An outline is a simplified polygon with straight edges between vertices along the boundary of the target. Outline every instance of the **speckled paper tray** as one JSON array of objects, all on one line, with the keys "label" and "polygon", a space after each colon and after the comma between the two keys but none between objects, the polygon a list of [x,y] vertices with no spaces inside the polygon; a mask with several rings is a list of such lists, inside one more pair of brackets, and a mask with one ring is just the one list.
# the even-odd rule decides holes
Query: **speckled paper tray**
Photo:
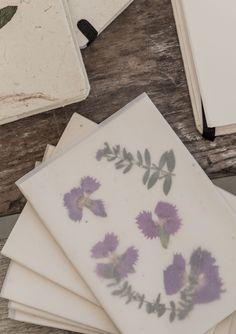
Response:
[{"label": "speckled paper tray", "polygon": [[2,0],[0,4],[0,39],[1,43],[0,56],[0,124],[6,123],[27,116],[59,107],[85,99],[89,92],[89,85],[87,77],[76,36],[73,28],[68,6],[66,0],[23,1],[19,0],[12,1]]},{"label": "speckled paper tray", "polygon": [[235,265],[235,243],[236,231],[234,214],[207,177],[162,117],[145,93],[135,100],[106,122],[86,140],[48,162],[19,181],[18,185],[53,235],[122,333],[141,333],[145,330],[155,334],[158,329],[164,334],[173,331],[177,333],[203,333],[235,310],[236,302],[235,274],[232,270]]},{"label": "speckled paper tray", "polygon": [[133,0],[72,0],[68,0],[68,4],[70,9],[71,14],[78,41],[81,48],[85,48],[89,41],[87,37],[87,33],[83,33],[84,29],[91,35],[90,30],[86,24],[83,30],[78,29],[78,22],[82,23],[81,20],[86,20],[96,31],[98,35],[119,15],[131,4]]}]

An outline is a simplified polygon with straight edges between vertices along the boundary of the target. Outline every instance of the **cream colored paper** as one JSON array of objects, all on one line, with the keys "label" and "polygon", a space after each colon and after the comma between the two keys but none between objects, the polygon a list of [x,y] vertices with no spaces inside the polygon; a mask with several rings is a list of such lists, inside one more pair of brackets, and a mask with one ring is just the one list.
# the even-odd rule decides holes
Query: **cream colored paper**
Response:
[{"label": "cream colored paper", "polygon": [[78,29],[77,24],[81,19],[85,19],[96,29],[99,35],[117,16],[118,16],[128,7],[133,0],[88,0],[90,1],[82,0],[68,0],[68,3],[74,25],[74,28],[77,33],[77,37],[81,48],[85,48],[87,46],[88,40],[80,30]]},{"label": "cream colored paper", "polygon": [[118,333],[116,329],[103,310],[65,289],[63,289],[48,280],[42,279],[40,276],[18,264],[11,261],[6,278],[3,285],[1,293],[1,297],[31,307],[41,310],[77,323],[77,326],[82,327],[89,327],[94,331],[98,330],[99,332]]},{"label": "cream colored paper", "polygon": [[[235,266],[235,242],[236,232],[234,215],[210,181],[160,115],[147,96],[142,95],[109,120],[104,123],[103,127],[81,143],[46,163],[19,181],[18,185],[37,211],[56,239],[61,245],[69,258],[83,276],[106,310],[123,333],[142,333],[144,328],[153,334],[158,328],[163,334],[173,330],[177,333],[189,332],[201,334],[235,310],[235,278],[231,268]],[[167,266],[172,263],[173,253],[180,252],[188,259],[192,252],[200,247],[210,252],[217,261],[224,284],[227,289],[218,301],[202,305],[195,305],[193,312],[183,321],[169,322],[167,317],[157,318],[155,314],[148,314],[138,309],[136,304],[126,305],[124,300],[111,294],[112,290],[107,287],[108,281],[98,278],[95,271],[97,262],[91,256],[91,250],[96,243],[102,240],[107,233],[114,233],[119,236],[120,246],[125,248],[132,246],[139,250],[139,260],[135,268],[136,275],[129,275],[129,284],[135,287],[136,291],[144,293],[150,301],[160,292],[164,294],[162,275]],[[126,176],[115,169],[112,163],[95,161],[95,157],[98,150],[103,148],[104,141],[108,141],[113,145],[118,144],[133,152],[137,150],[144,152],[147,147],[152,155],[159,156],[167,150],[173,149],[176,156],[176,165],[173,183],[174,190],[165,198],[161,185],[149,191],[145,188],[138,168]],[[157,241],[146,240],[135,224],[135,218],[141,210],[155,207],[157,199],[172,201],[178,207],[184,226],[171,243],[169,249],[164,251]],[[69,218],[67,210],[63,205],[63,194],[69,193],[72,188],[78,186],[81,179],[87,175],[95,177],[102,185],[96,195],[105,202],[108,219],[97,218],[87,210],[81,223],[75,223]],[[159,254],[156,266],[153,265],[156,258],[153,254]],[[49,201],[54,210],[48,210]],[[45,190],[48,196],[44,197]],[[221,239],[221,243],[215,241]]]},{"label": "cream colored paper", "polygon": [[[20,216],[15,226],[2,250],[2,254],[10,258],[16,262],[25,266],[33,271],[84,298],[96,304],[98,303],[93,295],[89,290],[84,282],[79,276],[60,248],[40,220],[38,216],[31,207],[29,203],[27,203]],[[82,116],[74,114],[58,144],[55,153],[75,140],[83,139],[86,135],[90,134],[95,129],[96,125]]]},{"label": "cream colored paper", "polygon": [[29,1],[13,0],[15,1],[1,0],[0,8],[11,5],[17,5],[17,11],[11,20],[4,26],[0,30],[1,49],[0,50],[0,75],[1,79],[0,84],[0,124],[6,123],[27,116],[59,107],[85,99],[89,92],[89,84],[78,44],[76,38],[66,0],[60,0],[56,1],[50,0],[38,1],[40,0]]}]

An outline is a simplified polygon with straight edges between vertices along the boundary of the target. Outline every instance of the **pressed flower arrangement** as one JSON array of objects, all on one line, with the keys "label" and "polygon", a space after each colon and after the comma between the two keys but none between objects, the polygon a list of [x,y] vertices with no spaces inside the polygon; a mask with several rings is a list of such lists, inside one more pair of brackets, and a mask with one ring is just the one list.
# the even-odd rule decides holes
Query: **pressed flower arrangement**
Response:
[{"label": "pressed flower arrangement", "polygon": [[91,199],[91,197],[100,187],[100,183],[95,179],[89,176],[85,176],[87,177],[82,178],[79,187],[75,187],[69,192],[64,195],[64,205],[67,209],[69,218],[76,222],[80,222],[83,217],[84,210],[87,209],[95,215],[101,217],[105,217],[107,216],[104,205],[102,200],[98,199]]},{"label": "pressed flower arrangement", "polygon": [[160,292],[154,301],[148,301],[143,293],[136,291],[127,279],[129,275],[135,273],[135,266],[139,258],[138,251],[134,246],[129,247],[123,254],[116,253],[119,245],[119,238],[113,233],[107,233],[103,240],[95,244],[91,251],[91,257],[99,261],[96,265],[95,272],[101,278],[112,281],[108,286],[116,289],[112,291],[112,295],[125,299],[127,304],[131,303],[136,303],[139,309],[144,309],[149,314],[155,314],[160,317],[167,313],[169,317],[169,321],[172,322],[176,319],[181,320],[185,319],[194,308],[195,304],[204,304],[212,302],[219,299],[224,291],[222,287],[223,284],[219,274],[219,269],[214,258],[209,251],[199,248],[193,251],[190,259],[188,269],[184,257],[180,254],[174,255],[173,262],[163,271],[163,280],[166,297],[171,295],[177,295],[177,300],[171,300],[167,304],[162,301],[162,295]]}]

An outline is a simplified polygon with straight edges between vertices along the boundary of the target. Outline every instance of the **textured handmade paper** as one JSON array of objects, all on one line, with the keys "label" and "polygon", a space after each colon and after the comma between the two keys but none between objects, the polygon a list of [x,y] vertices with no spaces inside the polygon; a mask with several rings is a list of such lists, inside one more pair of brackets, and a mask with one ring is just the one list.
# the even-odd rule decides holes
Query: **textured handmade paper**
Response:
[{"label": "textured handmade paper", "polygon": [[235,310],[235,276],[231,270],[235,265],[235,239],[236,231],[233,213],[218,193],[215,188],[166,123],[148,98],[142,95],[92,135],[84,141],[21,180],[18,184],[78,270],[83,276],[106,310],[123,333],[142,333],[145,329],[152,333],[159,329],[163,333],[167,333],[171,330],[180,333],[186,332],[203,333]]}]

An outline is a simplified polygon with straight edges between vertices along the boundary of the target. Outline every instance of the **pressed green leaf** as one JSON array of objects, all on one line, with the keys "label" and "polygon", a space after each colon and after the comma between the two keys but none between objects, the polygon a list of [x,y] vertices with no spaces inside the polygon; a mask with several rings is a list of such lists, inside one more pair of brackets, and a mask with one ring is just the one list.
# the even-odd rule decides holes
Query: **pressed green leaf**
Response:
[{"label": "pressed green leaf", "polygon": [[170,314],[169,319],[170,322],[173,322],[175,320],[176,316],[176,312],[174,311],[173,310]]},{"label": "pressed green leaf", "polygon": [[125,148],[123,150],[123,155],[124,159],[127,159],[128,158],[128,154]]},{"label": "pressed green leaf", "polygon": [[166,311],[166,306],[164,304],[160,304],[159,307],[159,308],[157,313],[159,318],[160,316],[161,318],[162,314],[163,316]]},{"label": "pressed green leaf", "polygon": [[166,232],[163,227],[161,230],[160,228],[160,235],[159,237],[163,248],[167,249],[168,247],[170,237],[168,233],[166,233]]},{"label": "pressed green leaf", "polygon": [[147,170],[146,171],[144,174],[143,179],[143,183],[145,186],[150,176],[150,169],[149,169]]},{"label": "pressed green leaf", "polygon": [[124,169],[123,173],[126,174],[127,173],[132,169],[133,165],[131,164],[130,164]]},{"label": "pressed green leaf", "polygon": [[148,149],[145,149],[144,158],[145,156],[145,161],[147,166],[150,167],[151,163],[151,157],[150,153]]},{"label": "pressed green leaf", "polygon": [[122,290],[114,290],[112,293],[112,295],[118,296],[119,295],[122,293]]},{"label": "pressed green leaf", "polygon": [[113,151],[117,156],[120,152],[120,146],[119,145],[115,145],[117,146],[113,147]]},{"label": "pressed green leaf", "polygon": [[159,178],[160,174],[160,173],[161,172],[157,171],[153,173],[149,179],[147,187],[149,188],[147,189],[150,189],[155,185]]},{"label": "pressed green leaf", "polygon": [[111,157],[107,158],[107,161],[110,161],[108,162],[113,161],[116,159],[116,156]]},{"label": "pressed green leaf", "polygon": [[167,176],[164,181],[163,186],[163,190],[165,195],[169,195],[168,194],[171,188],[172,184],[172,180],[171,176]]},{"label": "pressed green leaf", "polygon": [[153,304],[149,302],[146,304],[146,311],[149,315],[150,314],[155,312],[155,308]]},{"label": "pressed green leaf", "polygon": [[114,164],[116,165],[114,166],[118,166],[123,164],[124,162],[123,158],[122,160],[120,160]]},{"label": "pressed green leaf", "polygon": [[108,143],[106,142],[104,143],[105,147],[105,151],[107,155],[108,154],[112,153],[112,151]]},{"label": "pressed green leaf", "polygon": [[167,159],[166,163],[167,161],[167,167],[170,172],[174,172],[173,171],[175,168],[176,163],[175,156],[173,150],[170,150],[168,153]]},{"label": "pressed green leaf", "polygon": [[121,164],[120,165],[116,165],[115,168],[117,169],[121,169],[126,166]]},{"label": "pressed green leaf", "polygon": [[159,161],[159,168],[161,168],[162,169],[167,161],[168,153],[169,152],[164,152],[166,153],[163,153]]},{"label": "pressed green leaf", "polygon": [[140,151],[137,151],[137,156],[138,162],[140,166],[143,164],[143,159],[141,154]]},{"label": "pressed green leaf", "polygon": [[16,12],[18,7],[16,6],[8,6],[1,9],[0,10],[0,29],[2,28],[12,19]]}]

